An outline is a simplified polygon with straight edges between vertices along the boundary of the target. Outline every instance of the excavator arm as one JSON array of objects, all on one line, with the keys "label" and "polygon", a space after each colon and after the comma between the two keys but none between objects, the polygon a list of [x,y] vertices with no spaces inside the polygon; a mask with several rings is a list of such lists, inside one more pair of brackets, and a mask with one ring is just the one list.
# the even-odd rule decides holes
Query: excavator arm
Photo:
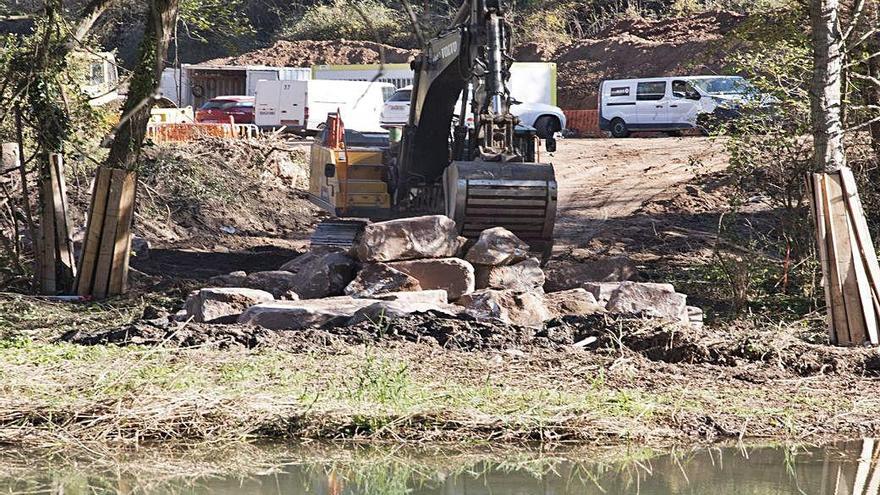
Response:
[{"label": "excavator arm", "polygon": [[[507,85],[513,60],[510,54],[510,31],[501,0],[464,0],[451,26],[427,44],[412,64],[415,75],[409,117],[394,164],[396,172],[395,203],[402,214],[417,214],[441,210],[454,219],[464,237],[475,238],[485,228],[505,226],[546,256],[550,254],[555,219],[557,188],[552,165],[536,163],[537,140],[534,129],[520,125],[519,119],[510,113],[511,98]],[[548,149],[555,148],[555,143],[548,143]]]}]

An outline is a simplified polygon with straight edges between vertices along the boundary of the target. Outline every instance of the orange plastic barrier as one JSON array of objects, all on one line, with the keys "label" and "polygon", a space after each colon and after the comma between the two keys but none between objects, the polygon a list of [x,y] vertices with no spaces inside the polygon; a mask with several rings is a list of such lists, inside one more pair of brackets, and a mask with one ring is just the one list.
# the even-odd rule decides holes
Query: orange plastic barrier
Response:
[{"label": "orange plastic barrier", "polygon": [[598,110],[563,110],[567,120],[567,128],[571,131],[578,137],[606,137],[605,132],[601,131],[599,127],[599,117]]},{"label": "orange plastic barrier", "polygon": [[247,139],[259,137],[259,130],[256,126],[248,124],[185,124],[149,123],[146,137],[157,143],[190,141],[204,137],[213,137],[227,139]]}]

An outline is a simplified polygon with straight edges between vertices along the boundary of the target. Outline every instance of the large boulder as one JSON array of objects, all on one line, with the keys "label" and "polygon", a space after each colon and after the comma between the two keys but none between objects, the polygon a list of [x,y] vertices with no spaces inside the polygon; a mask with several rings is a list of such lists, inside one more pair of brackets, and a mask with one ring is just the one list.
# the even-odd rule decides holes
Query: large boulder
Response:
[{"label": "large boulder", "polygon": [[465,259],[474,265],[501,266],[510,265],[525,260],[528,256],[530,246],[504,227],[494,227],[483,231],[477,241],[468,251]]},{"label": "large boulder", "polygon": [[292,289],[303,299],[312,299],[344,295],[347,286],[355,276],[356,261],[343,252],[331,250],[315,250],[306,253],[284,264],[280,269],[296,274],[295,283]]},{"label": "large boulder", "polygon": [[576,315],[587,315],[604,312],[604,307],[598,303],[593,295],[584,289],[572,289],[570,290],[547,294],[544,297],[545,305],[550,312],[555,316]]},{"label": "large boulder", "polygon": [[418,291],[423,289],[416,278],[382,263],[368,265],[361,269],[355,278],[345,289],[345,294],[356,297],[372,297],[384,293],[395,292]]},{"label": "large boulder", "polygon": [[523,292],[508,290],[485,289],[464,296],[455,303],[464,307],[470,315],[478,319],[493,318],[500,320],[504,323],[536,327],[541,326],[543,322],[556,316],[546,307],[543,293],[537,292]]},{"label": "large boulder", "polygon": [[532,291],[543,288],[545,281],[545,274],[541,268],[540,263],[536,258],[530,258],[513,265],[503,266],[475,266],[476,274],[475,280],[477,289],[491,288],[496,289],[508,289],[520,291]]},{"label": "large boulder", "polygon": [[442,258],[456,256],[461,246],[455,222],[443,214],[399,219],[367,225],[357,247],[357,253],[360,260],[366,262],[383,262],[429,258]]},{"label": "large boulder", "polygon": [[274,301],[272,294],[260,290],[244,288],[206,288],[191,293],[185,303],[186,318],[199,323],[233,323],[249,307],[262,303]]},{"label": "large boulder", "polygon": [[586,282],[618,282],[630,280],[637,274],[637,268],[629,258],[623,257],[610,257],[601,259],[589,260],[582,262],[573,262],[559,261],[549,263],[545,269],[547,280],[544,287],[547,292],[555,292],[583,287]]},{"label": "large boulder", "polygon": [[[583,284],[583,288],[592,294],[600,305],[606,306],[612,295],[619,289],[623,282],[588,282]],[[645,282],[639,284],[645,287],[651,287],[663,292],[675,293],[673,285],[666,283],[653,283]]]},{"label": "large boulder", "polygon": [[625,314],[638,313],[652,316],[686,324],[690,323],[689,314],[687,306],[687,296],[674,291],[669,284],[653,284],[629,282],[622,282],[609,298],[606,308],[609,312]]},{"label": "large boulder", "polygon": [[451,318],[455,317],[465,310],[459,306],[448,304],[429,303],[425,302],[397,301],[379,301],[357,311],[348,322],[349,325],[357,324],[365,321],[369,321],[378,324],[382,324],[386,321],[403,317],[414,314],[427,313],[432,313]]},{"label": "large boulder", "polygon": [[405,273],[417,279],[422,289],[429,290],[441,289],[447,291],[449,300],[453,301],[466,294],[473,292],[475,288],[475,274],[474,267],[466,261],[458,258],[444,258],[440,259],[427,259],[396,262],[387,264],[392,268]]},{"label": "large boulder", "polygon": [[296,274],[286,271],[281,270],[277,271],[271,271],[255,272],[248,275],[240,286],[262,290],[270,293],[277,299],[300,299],[296,290],[300,287],[301,282]]},{"label": "large boulder", "polygon": [[377,294],[374,299],[386,301],[396,301],[404,303],[431,304],[443,305],[448,303],[448,295],[446,290],[438,289],[434,290],[425,290],[413,292],[397,292]]},{"label": "large boulder", "polygon": [[208,285],[222,287],[245,287],[248,273],[242,271],[236,271],[228,274],[215,276],[208,280]]},{"label": "large boulder", "polygon": [[246,310],[237,320],[242,324],[251,324],[273,330],[298,330],[312,326],[339,325],[346,324],[356,312],[377,302],[375,299],[364,299],[343,296],[321,299],[316,299],[297,301],[279,301],[255,305]]}]

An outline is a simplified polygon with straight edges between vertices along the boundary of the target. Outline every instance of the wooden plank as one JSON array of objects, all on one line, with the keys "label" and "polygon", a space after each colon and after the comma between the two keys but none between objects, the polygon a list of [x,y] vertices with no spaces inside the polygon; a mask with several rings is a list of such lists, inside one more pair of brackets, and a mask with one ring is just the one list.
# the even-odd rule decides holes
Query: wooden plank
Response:
[{"label": "wooden plank", "polygon": [[40,214],[40,228],[42,244],[42,260],[40,277],[41,281],[41,293],[48,295],[55,295],[57,292],[56,275],[56,252],[55,229],[53,218],[52,195],[51,180],[47,177],[41,177]]},{"label": "wooden plank", "polygon": [[110,295],[118,295],[124,293],[126,289],[131,245],[131,225],[133,217],[136,176],[135,172],[128,172],[124,175],[120,201],[119,220],[116,230],[114,247],[112,268],[108,293]]},{"label": "wooden plank", "polygon": [[93,190],[88,222],[82,252],[77,287],[77,294],[81,296],[91,295],[99,249],[109,191],[110,180],[112,175],[112,170],[99,167],[97,173]]},{"label": "wooden plank", "polygon": [[75,265],[72,242],[69,232],[66,207],[65,202],[66,190],[64,186],[63,165],[63,157],[59,154],[51,154],[49,166],[52,195],[53,221],[55,228],[55,238],[57,247],[58,259],[62,280],[57,281],[60,289],[68,290],[75,276]]},{"label": "wooden plank", "polygon": [[874,444],[874,440],[867,438],[862,440],[863,446],[861,454],[858,460],[858,466],[853,486],[852,493],[860,495],[864,493],[865,488],[868,482],[868,477],[870,473],[873,458]]},{"label": "wooden plank", "polygon": [[830,287],[831,275],[828,264],[826,219],[824,212],[824,188],[821,174],[808,174],[807,182],[811,195],[811,206],[816,226],[816,240],[818,247],[818,253],[823,276],[822,284],[824,290],[827,309],[826,324],[829,340],[833,344],[837,344],[837,336],[834,329],[833,307]]},{"label": "wooden plank", "polygon": [[95,297],[101,299],[107,297],[111,271],[113,267],[113,259],[116,230],[119,219],[119,211],[125,171],[114,169],[112,173],[100,244],[95,271],[95,280],[92,293]]},{"label": "wooden plank", "polygon": [[861,202],[859,197],[855,180],[850,168],[846,168],[841,172],[843,189],[853,224],[855,237],[867,276],[868,289],[870,298],[870,306],[874,309],[875,321],[875,330],[872,334],[869,328],[869,336],[873,345],[880,345],[880,335],[876,328],[880,320],[880,266]]},{"label": "wooden plank", "polygon": [[849,216],[843,195],[840,174],[827,174],[825,181],[827,196],[826,200],[830,222],[832,238],[832,243],[829,247],[833,250],[846,312],[846,319],[849,331],[849,345],[863,345],[867,338],[864,314],[862,310],[852,244],[854,240],[850,237]]},{"label": "wooden plank", "polygon": [[833,343],[842,345],[852,341],[848,327],[848,320],[842,292],[842,280],[837,260],[837,251],[833,248],[836,244],[836,236],[832,226],[832,222],[828,183],[830,178],[824,174],[820,174],[819,186],[821,186],[822,210],[825,222],[825,246],[829,276],[827,281],[830,297],[828,304],[832,318],[832,329],[834,336]]}]

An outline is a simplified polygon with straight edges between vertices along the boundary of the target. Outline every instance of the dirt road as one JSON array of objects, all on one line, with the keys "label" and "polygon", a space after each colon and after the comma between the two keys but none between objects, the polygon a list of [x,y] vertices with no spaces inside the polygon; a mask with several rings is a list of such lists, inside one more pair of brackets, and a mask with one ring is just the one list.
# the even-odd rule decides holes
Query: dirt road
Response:
[{"label": "dirt road", "polygon": [[559,142],[558,150],[549,160],[554,164],[559,188],[559,201],[556,228],[557,248],[583,243],[602,228],[607,220],[626,218],[647,202],[659,199],[674,186],[690,181],[696,174],[722,170],[727,164],[727,156],[721,143],[702,137],[682,137],[678,138],[579,139],[567,139]]}]

